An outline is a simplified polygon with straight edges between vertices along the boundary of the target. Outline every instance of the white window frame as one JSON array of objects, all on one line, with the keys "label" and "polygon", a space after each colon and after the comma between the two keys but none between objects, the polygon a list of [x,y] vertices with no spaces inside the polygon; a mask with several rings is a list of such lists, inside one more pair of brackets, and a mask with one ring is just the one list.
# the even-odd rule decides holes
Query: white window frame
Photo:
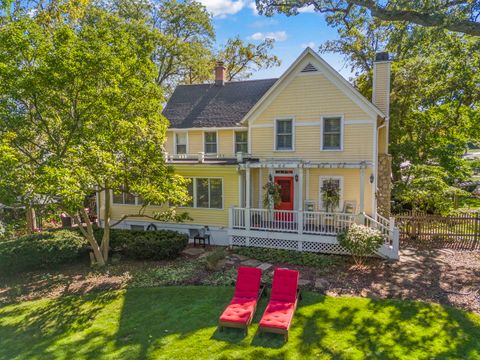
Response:
[{"label": "white window frame", "polygon": [[[219,141],[218,130],[216,130],[210,131],[206,130],[204,131],[203,132],[203,139],[202,137],[203,145],[203,152],[207,155],[215,155],[219,154]],[[206,133],[215,133],[216,135],[216,152],[214,153],[207,153],[206,150],[206,144],[205,139]]]},{"label": "white window frame", "polygon": [[175,131],[174,133],[173,131],[174,137],[174,154],[177,155],[183,155],[185,154],[178,154],[177,149],[177,134],[186,134],[186,155],[189,154],[189,136],[188,131]]},{"label": "white window frame", "polygon": [[[342,114],[333,114],[329,115],[322,115],[321,117],[320,128],[320,150],[323,151],[343,151],[344,149],[344,140],[345,126],[344,115]],[[338,149],[324,149],[324,143],[323,145],[324,137],[324,120],[327,118],[340,118],[340,148]]]},{"label": "white window frame", "polygon": [[339,180],[340,186],[340,196],[338,208],[335,211],[339,212],[343,210],[344,196],[344,176],[336,175],[320,175],[319,177],[318,188],[318,211],[325,211],[324,209],[321,190],[323,183],[323,181],[328,180]]},{"label": "white window frame", "polygon": [[[274,147],[273,151],[276,152],[294,152],[295,150],[295,139],[296,135],[295,126],[295,117],[293,116],[286,116],[284,117],[279,117],[274,119]],[[288,120],[292,121],[292,149],[278,149],[277,146],[277,121]]]},{"label": "white window frame", "polygon": [[244,154],[248,154],[249,150],[249,133],[248,129],[239,129],[233,131],[233,154],[236,155],[236,143],[237,145],[236,138],[236,133],[241,132],[246,132],[247,134],[247,142],[246,140],[247,148],[247,152]]},{"label": "white window frame", "polygon": [[[196,209],[215,210],[224,210],[224,203],[225,199],[224,188],[224,178],[222,177],[217,177],[197,176],[185,176],[185,178],[191,179],[192,187],[193,185],[192,204],[194,206],[178,206],[184,208]],[[203,207],[198,207],[197,204],[197,179],[217,179],[221,180],[222,201],[221,208]],[[210,196],[210,190],[209,188],[208,195],[208,203],[210,204],[211,201]]]}]

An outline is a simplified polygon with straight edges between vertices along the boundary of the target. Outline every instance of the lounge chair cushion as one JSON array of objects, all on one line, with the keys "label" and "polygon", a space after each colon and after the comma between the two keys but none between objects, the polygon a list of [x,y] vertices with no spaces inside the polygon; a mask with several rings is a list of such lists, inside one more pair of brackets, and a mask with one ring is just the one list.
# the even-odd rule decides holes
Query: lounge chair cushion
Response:
[{"label": "lounge chair cushion", "polygon": [[234,297],[230,303],[224,311],[220,317],[220,321],[225,322],[230,322],[234,323],[247,324],[253,313],[255,309],[257,298],[250,298]]},{"label": "lounge chair cushion", "polygon": [[296,302],[299,277],[299,272],[294,270],[276,268],[274,274],[271,295],[270,299],[273,301],[292,303]]},{"label": "lounge chair cushion", "polygon": [[234,297],[243,298],[257,298],[258,296],[260,286],[262,270],[258,268],[244,267],[240,267],[238,270]]},{"label": "lounge chair cushion", "polygon": [[286,302],[270,301],[259,323],[260,327],[267,327],[288,330],[295,310],[295,302]]}]

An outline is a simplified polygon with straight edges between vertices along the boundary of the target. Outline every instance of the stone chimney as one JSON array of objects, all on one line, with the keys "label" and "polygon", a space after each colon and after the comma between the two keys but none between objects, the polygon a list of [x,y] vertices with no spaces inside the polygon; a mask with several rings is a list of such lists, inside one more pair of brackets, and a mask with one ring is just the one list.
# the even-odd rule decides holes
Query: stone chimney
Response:
[{"label": "stone chimney", "polygon": [[389,117],[390,89],[390,81],[391,63],[388,52],[381,52],[376,54],[375,61],[373,67],[373,89],[372,100],[373,104],[377,106],[381,110]]},{"label": "stone chimney", "polygon": [[225,82],[225,76],[226,78],[224,63],[220,61],[219,60],[216,64],[215,71],[215,85],[218,86],[224,86]]}]

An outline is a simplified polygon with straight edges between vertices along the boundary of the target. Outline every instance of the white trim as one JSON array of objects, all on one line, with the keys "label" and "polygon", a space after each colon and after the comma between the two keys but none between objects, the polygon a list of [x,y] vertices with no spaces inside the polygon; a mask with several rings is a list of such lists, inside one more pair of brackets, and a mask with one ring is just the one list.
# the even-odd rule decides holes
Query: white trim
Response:
[{"label": "white trim", "polygon": [[296,125],[297,127],[310,126],[318,126],[322,123],[319,121],[314,121],[308,122],[309,121],[305,122],[297,122]]},{"label": "white trim", "polygon": [[[210,131],[211,130],[204,130],[202,136],[202,149],[206,156],[207,155],[218,155],[219,153],[219,141],[218,130],[214,130]],[[205,147],[205,134],[207,133],[211,133],[214,132],[216,133],[216,152],[214,153],[207,153]]]},{"label": "white trim", "polygon": [[[364,111],[374,117],[378,116],[385,117],[385,114],[362,95],[346,80],[334,69],[314,51],[310,48],[306,48],[274,84],[248,112],[239,123],[244,123],[251,118],[252,124],[255,120],[254,114],[262,108],[269,105],[273,99],[273,93],[284,88],[288,83],[287,78],[290,74],[294,73],[294,69],[309,55],[313,56],[317,63],[318,64],[312,63],[320,72],[343,92]],[[295,78],[296,72],[292,78]]]},{"label": "white trim", "polygon": [[350,125],[367,124],[375,124],[375,120],[371,119],[366,119],[364,120],[345,120],[344,123],[346,125]]},{"label": "white trim", "polygon": [[[320,151],[326,151],[330,152],[334,151],[335,152],[339,152],[344,151],[344,135],[345,131],[344,120],[344,115],[342,114],[331,114],[327,115],[322,115],[321,117],[320,132]],[[340,118],[340,148],[338,149],[324,149],[323,146],[323,139],[324,119],[326,118]]]},{"label": "white trim", "polygon": [[182,133],[182,134],[185,133],[186,135],[186,153],[184,154],[179,154],[181,155],[185,155],[189,154],[189,137],[188,130],[181,131],[179,130],[180,131],[175,131],[173,132],[174,142],[174,155],[179,155],[177,152],[177,134]]},{"label": "white trim", "polygon": [[[135,198],[135,204],[125,203],[125,195],[128,193],[122,192],[122,197],[123,201],[122,203],[118,203],[113,201],[114,191],[112,190],[110,190],[110,203],[113,207],[113,205],[128,206],[140,206],[143,204],[139,204],[138,200],[139,196],[131,194],[129,195],[133,195]],[[104,193],[106,192],[104,191],[103,191]]]},{"label": "white trim", "polygon": [[247,132],[247,153],[250,153],[249,148],[249,133],[248,128],[246,129],[238,129],[233,131],[233,154],[236,155],[236,133],[241,132]]},{"label": "white trim", "polygon": [[333,179],[334,180],[339,180],[340,186],[340,198],[338,208],[337,210],[341,210],[343,208],[344,196],[344,176],[338,175],[321,175],[319,176],[318,187],[318,211],[322,211],[323,209],[323,203],[321,191],[322,183],[325,180]]},{"label": "white trim", "polygon": [[[276,117],[274,120],[274,145],[273,152],[295,152],[295,139],[296,133],[295,129],[296,125],[295,118],[294,116],[284,116],[280,117]],[[291,120],[292,122],[292,149],[288,149],[280,150],[277,149],[277,121],[281,121],[284,120]]]},{"label": "white trim", "polygon": [[251,125],[250,128],[271,128],[275,125],[269,124],[259,124],[255,125]]}]

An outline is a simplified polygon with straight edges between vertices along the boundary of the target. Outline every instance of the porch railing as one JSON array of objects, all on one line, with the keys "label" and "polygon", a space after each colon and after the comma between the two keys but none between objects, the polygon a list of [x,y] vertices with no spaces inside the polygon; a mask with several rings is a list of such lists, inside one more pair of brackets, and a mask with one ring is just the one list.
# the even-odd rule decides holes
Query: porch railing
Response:
[{"label": "porch railing", "polygon": [[356,216],[352,214],[342,213],[312,212],[314,211],[277,210],[248,208],[231,208],[231,212],[230,216],[231,222],[231,228],[235,229],[284,232],[291,233],[321,235],[334,235],[348,228],[355,220]]}]

